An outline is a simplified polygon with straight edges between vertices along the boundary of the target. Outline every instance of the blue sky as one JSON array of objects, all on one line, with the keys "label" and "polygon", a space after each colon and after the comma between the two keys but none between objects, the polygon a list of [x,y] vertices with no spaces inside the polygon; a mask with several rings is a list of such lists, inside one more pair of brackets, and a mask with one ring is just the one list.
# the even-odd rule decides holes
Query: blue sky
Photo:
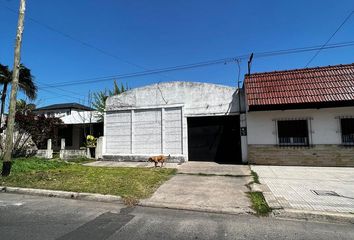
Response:
[{"label": "blue sky", "polygon": [[[32,72],[40,89],[36,103],[41,106],[54,103],[73,102],[86,103],[89,90],[93,92],[112,87],[112,80],[84,85],[79,85],[56,88],[45,88],[45,84],[51,84],[142,71],[146,69],[161,68],[247,54],[251,52],[260,52],[318,45],[323,44],[354,8],[354,2],[350,0],[305,0],[289,1],[279,0],[275,1],[253,0],[248,1],[234,0],[183,0],[177,1],[155,0],[77,0],[73,1],[45,0],[28,1],[23,42],[22,61]],[[206,82],[236,86],[238,70],[236,64],[220,65],[121,80],[132,88],[152,83],[175,80]],[[17,11],[19,0],[0,0],[0,63],[12,66],[14,41],[18,16],[7,8],[13,9]],[[252,72],[259,72],[299,68],[303,68],[314,52],[261,58],[255,58],[252,67]],[[309,66],[316,66],[354,63],[354,46],[350,47],[322,51]],[[335,36],[330,43],[354,41],[354,15]],[[34,19],[74,38],[90,44],[115,56],[111,57],[60,34],[32,21],[28,18]],[[247,60],[242,60],[241,65],[241,79],[247,68]],[[127,62],[133,63],[141,67],[136,66]]]}]

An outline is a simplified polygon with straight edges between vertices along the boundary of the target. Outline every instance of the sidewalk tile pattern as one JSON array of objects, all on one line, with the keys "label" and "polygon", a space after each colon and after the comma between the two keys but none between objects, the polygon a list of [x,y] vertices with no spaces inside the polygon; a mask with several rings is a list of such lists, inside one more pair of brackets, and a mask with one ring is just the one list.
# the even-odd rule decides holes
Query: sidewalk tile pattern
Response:
[{"label": "sidewalk tile pattern", "polygon": [[[252,170],[256,172],[259,176],[262,184],[266,184],[277,199],[279,204],[284,208],[288,208],[304,210],[337,212],[344,213],[354,213],[354,168],[316,167],[304,167],[282,166],[252,166]],[[312,190],[318,190],[333,191],[341,196],[324,196],[316,195]]]}]

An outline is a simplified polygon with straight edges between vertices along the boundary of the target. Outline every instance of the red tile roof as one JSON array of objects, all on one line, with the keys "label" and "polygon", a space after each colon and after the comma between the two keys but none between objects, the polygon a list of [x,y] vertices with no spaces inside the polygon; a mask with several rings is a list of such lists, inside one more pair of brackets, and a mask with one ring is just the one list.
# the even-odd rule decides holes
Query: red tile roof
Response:
[{"label": "red tile roof", "polygon": [[339,103],[348,102],[354,102],[354,63],[352,64],[331,66],[291,70],[261,73],[257,73],[245,76],[245,85],[249,110],[256,109],[261,110],[266,107],[273,106],[305,105],[307,104],[339,102]]}]

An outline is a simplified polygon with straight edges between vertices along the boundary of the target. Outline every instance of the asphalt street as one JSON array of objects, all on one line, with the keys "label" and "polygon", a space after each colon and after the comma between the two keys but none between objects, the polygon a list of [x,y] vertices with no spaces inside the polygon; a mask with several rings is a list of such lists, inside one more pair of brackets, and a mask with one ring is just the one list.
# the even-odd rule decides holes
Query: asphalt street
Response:
[{"label": "asphalt street", "polygon": [[0,193],[0,240],[33,239],[78,239],[93,240],[106,239],[110,240],[117,239],[354,239],[354,224],[348,224],[317,222],[277,219],[269,217],[259,217],[248,215],[238,215],[216,214],[188,211],[141,207],[128,208],[124,205],[84,201]]}]

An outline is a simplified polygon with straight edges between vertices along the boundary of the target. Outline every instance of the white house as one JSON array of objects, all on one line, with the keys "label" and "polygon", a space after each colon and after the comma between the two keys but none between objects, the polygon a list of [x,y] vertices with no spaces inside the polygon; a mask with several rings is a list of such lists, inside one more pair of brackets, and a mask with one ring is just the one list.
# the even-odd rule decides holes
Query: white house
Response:
[{"label": "white house", "polygon": [[97,112],[93,109],[89,107],[76,103],[63,103],[61,104],[56,104],[38,108],[33,111],[39,114],[43,114],[47,117],[56,117],[62,120],[65,127],[57,129],[57,138],[53,140],[53,146],[54,150],[60,149],[60,139],[65,138],[65,145],[66,149],[71,150],[79,149],[84,146],[85,141],[85,132],[87,135],[90,131],[96,137],[103,136],[103,122],[100,123],[97,116]]},{"label": "white house", "polygon": [[294,165],[339,166],[354,166],[354,64],[311,68],[283,71],[251,74],[245,76],[245,85],[248,107],[247,119],[248,135],[248,161],[253,164]]},{"label": "white house", "polygon": [[213,84],[190,82],[167,82],[134,89],[128,91],[116,96],[109,97],[106,102],[106,111],[104,125],[104,133],[103,158],[121,161],[126,160],[141,161],[153,155],[171,155],[173,161],[185,161],[189,160],[202,161],[221,161],[235,163],[241,163],[241,147],[239,129],[239,100],[237,88]]}]

